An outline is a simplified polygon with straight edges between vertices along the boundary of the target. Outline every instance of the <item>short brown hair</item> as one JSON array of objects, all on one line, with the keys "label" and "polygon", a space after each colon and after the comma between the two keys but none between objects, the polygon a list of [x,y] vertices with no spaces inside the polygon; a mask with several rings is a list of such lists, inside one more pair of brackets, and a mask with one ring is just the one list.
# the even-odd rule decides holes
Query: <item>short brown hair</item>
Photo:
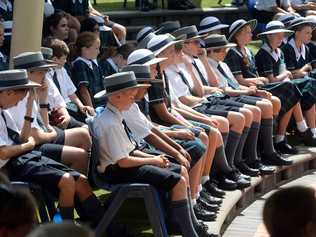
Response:
[{"label": "short brown hair", "polygon": [[64,41],[57,39],[53,39],[51,42],[50,47],[53,51],[53,57],[55,57],[59,58],[63,56],[68,56],[69,54],[69,49],[67,45]]}]

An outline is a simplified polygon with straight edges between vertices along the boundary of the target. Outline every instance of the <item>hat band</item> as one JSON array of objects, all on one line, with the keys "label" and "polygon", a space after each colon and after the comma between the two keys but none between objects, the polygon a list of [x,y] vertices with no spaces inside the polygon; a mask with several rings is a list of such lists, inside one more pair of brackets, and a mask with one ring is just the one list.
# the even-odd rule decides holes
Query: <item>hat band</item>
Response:
[{"label": "hat band", "polygon": [[151,79],[151,74],[149,73],[140,73],[134,72],[135,74],[136,79],[140,79],[145,78]]},{"label": "hat band", "polygon": [[154,31],[150,30],[146,32],[137,39],[138,42],[142,41],[149,33],[153,32]]},{"label": "hat band", "polygon": [[218,21],[214,21],[216,22],[213,22],[209,24],[201,26],[200,27],[200,31],[213,27],[218,25],[221,23]]},{"label": "hat band", "polygon": [[199,33],[195,31],[193,32],[187,33],[187,39],[194,38],[192,37],[200,36],[197,34]]},{"label": "hat band", "polygon": [[110,93],[123,89],[135,86],[137,85],[137,81],[136,80],[133,80],[123,83],[111,86],[107,86],[106,88],[106,92],[109,93]]},{"label": "hat band", "polygon": [[248,23],[246,22],[240,22],[229,32],[231,33],[235,31],[237,29],[238,29],[242,26]]},{"label": "hat band", "polygon": [[155,58],[156,57],[152,54],[149,55],[138,60],[131,63],[130,65],[133,64],[143,64]]},{"label": "hat band", "polygon": [[168,44],[168,43],[173,42],[171,39],[168,38],[155,45],[149,48],[151,51],[156,51]]},{"label": "hat band", "polygon": [[295,19],[295,17],[290,17],[288,18],[283,20],[282,22],[285,24]]},{"label": "hat band", "polygon": [[267,28],[266,27],[266,31],[277,30],[284,30],[286,29],[282,26],[272,26]]},{"label": "hat band", "polygon": [[212,43],[214,42],[208,43],[207,42],[205,48],[209,48],[218,47],[225,46],[229,43],[226,41],[218,41],[220,42],[216,42]]},{"label": "hat band", "polygon": [[14,65],[15,69],[27,69],[31,68],[38,67],[45,65],[47,63],[44,61],[37,61],[35,62],[27,63],[18,65]]},{"label": "hat band", "polygon": [[24,79],[10,80],[11,81],[0,80],[0,87],[8,87],[13,86],[26,85],[28,83],[28,79],[26,78],[22,78]]}]

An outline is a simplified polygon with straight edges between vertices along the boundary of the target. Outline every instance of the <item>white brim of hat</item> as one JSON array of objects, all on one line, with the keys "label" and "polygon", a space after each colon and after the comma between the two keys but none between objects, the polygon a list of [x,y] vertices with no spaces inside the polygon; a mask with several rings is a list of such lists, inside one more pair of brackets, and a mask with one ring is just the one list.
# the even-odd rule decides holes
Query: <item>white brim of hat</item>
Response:
[{"label": "white brim of hat", "polygon": [[316,26],[316,23],[314,21],[306,20],[307,21],[300,22],[296,24],[292,25],[289,26],[288,29],[291,30],[298,26],[303,25],[311,25],[313,29],[314,30]]},{"label": "white brim of hat", "polygon": [[219,25],[209,28],[199,31],[198,34],[203,34],[207,33],[207,34],[213,31],[224,29],[229,27],[229,25],[223,24],[219,24]]},{"label": "white brim of hat", "polygon": [[263,32],[257,35],[258,38],[261,38],[266,36],[267,35],[279,33],[285,33],[285,37],[288,37],[294,33],[295,32],[290,30],[284,29],[274,29],[276,30],[272,30],[264,32]]},{"label": "white brim of hat", "polygon": [[22,85],[10,86],[6,87],[2,87],[1,86],[0,91],[9,90],[14,90],[25,89],[29,89],[38,87],[42,86],[40,84],[30,81],[27,82],[29,83]]},{"label": "white brim of hat", "polygon": [[114,91],[110,93],[106,93],[106,90],[103,90],[95,94],[94,97],[96,99],[100,99],[105,98],[116,93],[124,91],[130,89],[147,88],[148,88],[152,85],[148,84],[137,84],[137,85],[130,87],[125,88],[115,91]]},{"label": "white brim of hat", "polygon": [[237,28],[232,32],[229,34],[228,41],[231,41],[232,37],[242,28],[247,25],[249,25],[251,27],[251,31],[252,31],[256,28],[257,24],[257,20],[255,19],[253,19],[246,22],[246,23],[242,25]]},{"label": "white brim of hat", "polygon": [[228,44],[221,46],[210,47],[206,47],[206,49],[215,49],[226,48],[230,48],[235,47],[238,45],[234,43],[228,43]]},{"label": "white brim of hat", "polygon": [[147,62],[142,65],[144,65],[148,66],[160,63],[161,62],[167,60],[167,58],[165,57],[160,57],[158,58],[154,58]]},{"label": "white brim of hat", "polygon": [[157,50],[154,52],[153,52],[155,56],[156,56],[169,47],[176,44],[185,41],[183,40],[178,40],[170,42],[161,48]]}]

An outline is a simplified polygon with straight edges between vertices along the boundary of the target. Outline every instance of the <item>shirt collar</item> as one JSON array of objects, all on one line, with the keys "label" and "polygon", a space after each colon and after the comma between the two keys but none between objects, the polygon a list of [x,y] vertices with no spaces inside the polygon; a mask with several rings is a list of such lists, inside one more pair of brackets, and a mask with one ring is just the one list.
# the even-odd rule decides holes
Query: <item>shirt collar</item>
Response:
[{"label": "shirt collar", "polygon": [[219,64],[219,62],[209,57],[208,56],[208,61],[211,66],[215,68],[217,68],[217,67]]},{"label": "shirt collar", "polygon": [[123,116],[121,112],[114,106],[109,102],[107,104],[107,109],[116,115],[120,121],[123,121]]},{"label": "shirt collar", "polygon": [[296,57],[296,61],[300,61],[299,60],[301,56],[305,61],[306,57],[306,53],[305,46],[304,44],[301,45],[301,49],[299,50],[296,46],[294,38],[292,38],[289,42],[288,41],[289,45],[291,45],[295,52]]},{"label": "shirt collar", "polygon": [[0,8],[1,8],[6,11],[12,11],[12,5],[9,1],[3,2],[5,1],[0,1]]},{"label": "shirt collar", "polygon": [[85,63],[89,66],[89,68],[93,70],[93,66],[92,63],[95,63],[98,67],[98,63],[96,59],[91,60],[81,57],[77,57],[79,58],[76,58],[74,62],[75,62],[79,60],[83,61]]},{"label": "shirt collar", "polygon": [[275,61],[276,62],[280,59],[281,55],[281,51],[278,47],[276,50],[272,50],[270,46],[266,43],[264,43],[261,48],[270,54]]}]

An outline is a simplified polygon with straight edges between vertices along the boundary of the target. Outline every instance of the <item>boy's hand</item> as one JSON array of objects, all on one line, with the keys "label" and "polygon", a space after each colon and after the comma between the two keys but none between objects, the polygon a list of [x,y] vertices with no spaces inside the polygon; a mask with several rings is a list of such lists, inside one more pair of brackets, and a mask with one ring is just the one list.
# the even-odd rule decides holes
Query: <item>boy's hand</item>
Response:
[{"label": "boy's hand", "polygon": [[27,139],[29,140],[25,143],[23,144],[27,145],[27,150],[33,150],[36,144],[36,143],[35,139],[31,136]]},{"label": "boy's hand", "polygon": [[263,98],[268,99],[270,100],[272,96],[272,94],[271,93],[264,90],[257,90],[257,91],[256,95]]},{"label": "boy's hand", "polygon": [[195,137],[193,132],[187,129],[178,129],[180,130],[176,130],[176,136],[174,136],[178,139],[183,140],[193,140]]},{"label": "boy's hand", "polygon": [[96,114],[94,108],[90,106],[84,106],[80,108],[80,111],[85,114],[87,113],[91,116],[95,116]]},{"label": "boy's hand", "polygon": [[179,149],[179,151],[190,163],[192,159],[189,153],[182,147]]},{"label": "boy's hand", "polygon": [[170,163],[170,161],[163,155],[159,155],[152,158],[153,160],[153,164],[151,164],[157,166],[161,168],[165,168],[169,167]]},{"label": "boy's hand", "polygon": [[185,157],[180,153],[179,152],[175,158],[179,163],[181,165],[182,165],[188,169],[190,168],[190,163],[186,157]]}]

